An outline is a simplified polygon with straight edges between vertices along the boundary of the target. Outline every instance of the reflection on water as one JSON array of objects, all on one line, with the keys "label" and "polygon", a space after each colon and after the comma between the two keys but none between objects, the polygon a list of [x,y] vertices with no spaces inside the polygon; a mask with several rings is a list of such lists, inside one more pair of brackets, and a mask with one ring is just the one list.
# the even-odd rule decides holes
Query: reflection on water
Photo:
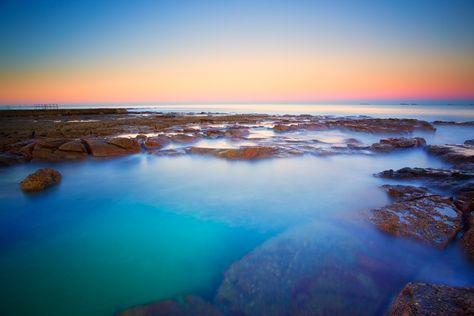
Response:
[{"label": "reflection on water", "polygon": [[[421,148],[387,155],[350,155],[326,157],[304,156],[286,159],[271,159],[255,162],[232,162],[213,158],[193,156],[165,157],[143,154],[113,160],[70,163],[55,165],[63,174],[63,181],[59,186],[36,195],[28,196],[19,192],[18,181],[41,165],[29,164],[0,170],[0,271],[2,314],[41,315],[107,315],[129,306],[194,292],[212,300],[222,280],[224,271],[251,251],[270,250],[283,260],[285,256],[276,245],[288,235],[295,244],[310,242],[310,253],[337,259],[332,267],[324,262],[319,262],[328,274],[342,269],[358,271],[360,262],[347,260],[352,253],[363,251],[370,263],[390,263],[391,271],[377,273],[380,282],[390,284],[381,292],[371,289],[374,300],[381,306],[398,291],[401,281],[416,279],[459,285],[474,284],[474,269],[467,264],[456,245],[442,252],[399,239],[384,236],[363,220],[365,210],[389,203],[385,193],[377,187],[386,182],[371,175],[376,172],[408,166],[428,167],[445,167],[444,162],[428,156]],[[369,144],[379,139],[373,135],[335,131],[300,134],[304,137],[336,141],[352,137]],[[440,127],[437,133],[427,137],[429,142],[462,142],[466,137],[466,129],[456,127]],[[229,147],[236,143],[229,140],[202,141],[199,145]],[[307,258],[295,261],[304,271]],[[308,235],[308,222],[317,226]],[[290,137],[302,132],[280,135]],[[264,268],[263,262],[254,272]]]}]

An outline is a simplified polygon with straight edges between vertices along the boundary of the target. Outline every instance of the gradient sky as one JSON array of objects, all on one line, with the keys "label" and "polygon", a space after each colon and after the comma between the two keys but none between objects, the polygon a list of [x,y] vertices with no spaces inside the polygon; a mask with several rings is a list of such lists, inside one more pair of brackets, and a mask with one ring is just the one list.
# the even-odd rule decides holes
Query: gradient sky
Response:
[{"label": "gradient sky", "polygon": [[245,1],[94,1],[90,0],[66,1],[42,1],[0,0],[0,104],[142,102],[321,102],[391,100],[474,100],[474,1],[439,0],[347,1]]}]

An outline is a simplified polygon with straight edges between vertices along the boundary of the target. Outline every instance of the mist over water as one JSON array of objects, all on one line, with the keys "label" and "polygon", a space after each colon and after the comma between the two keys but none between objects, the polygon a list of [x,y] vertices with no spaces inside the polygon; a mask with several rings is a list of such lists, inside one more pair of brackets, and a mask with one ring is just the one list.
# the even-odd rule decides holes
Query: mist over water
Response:
[{"label": "mist over water", "polygon": [[[474,285],[474,270],[466,261],[456,243],[443,252],[404,239],[387,237],[364,220],[367,210],[387,204],[389,200],[379,186],[390,181],[373,177],[376,172],[404,167],[446,167],[442,161],[426,154],[421,148],[388,154],[370,155],[342,155],[323,157],[308,156],[269,159],[255,162],[235,162],[199,156],[164,157],[141,154],[110,160],[92,160],[76,163],[63,163],[53,165],[64,175],[61,184],[40,194],[26,195],[19,190],[18,182],[37,168],[49,165],[34,163],[0,169],[0,276],[1,314],[9,315],[107,315],[137,304],[194,293],[212,300],[225,272],[232,264],[259,247],[272,248],[276,237],[289,235],[307,239],[328,253],[343,240],[359,240],[357,247],[371,245],[371,255],[395,262],[394,269],[407,270],[412,279],[456,285]],[[461,143],[473,134],[467,127],[440,126],[435,134],[415,134],[425,137],[428,143]],[[316,132],[294,132],[306,137],[332,141],[354,137],[368,144],[379,140],[380,135],[335,130]],[[233,144],[209,139],[206,146],[225,147]],[[260,129],[252,129],[251,133],[259,134]]]}]

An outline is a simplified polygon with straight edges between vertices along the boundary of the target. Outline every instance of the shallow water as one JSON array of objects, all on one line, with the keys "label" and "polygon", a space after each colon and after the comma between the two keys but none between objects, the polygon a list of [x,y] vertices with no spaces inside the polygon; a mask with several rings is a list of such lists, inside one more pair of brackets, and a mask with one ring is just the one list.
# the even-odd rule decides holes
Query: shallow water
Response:
[{"label": "shallow water", "polygon": [[[40,194],[26,195],[19,190],[18,182],[43,164],[27,164],[0,170],[0,291],[2,315],[110,315],[117,311],[137,304],[193,293],[212,299],[229,266],[274,237],[297,231],[309,223],[317,223],[318,228],[310,238],[316,246],[324,243],[324,251],[331,251],[332,240],[340,242],[340,238],[359,239],[377,244],[372,255],[397,262],[398,258],[390,258],[395,254],[403,254],[405,264],[395,265],[394,269],[407,270],[413,279],[460,285],[474,285],[474,268],[465,261],[456,243],[443,252],[400,239],[386,237],[363,220],[365,210],[389,203],[386,194],[377,187],[389,181],[376,178],[371,174],[390,168],[413,167],[446,167],[442,161],[429,156],[420,148],[391,154],[369,155],[344,155],[325,157],[306,156],[263,160],[256,162],[233,162],[212,158],[196,156],[163,157],[141,154],[112,160],[90,160],[85,162],[54,165],[63,175],[62,184]],[[424,135],[430,143],[461,143],[472,135],[472,128],[448,126],[438,128],[437,133]],[[279,135],[337,141],[352,136],[366,143],[377,141],[379,137],[367,134],[336,131],[320,132],[298,132]],[[233,145],[232,141],[212,140],[200,145],[220,147]],[[330,238],[336,231],[333,227],[349,226],[338,239]]]}]

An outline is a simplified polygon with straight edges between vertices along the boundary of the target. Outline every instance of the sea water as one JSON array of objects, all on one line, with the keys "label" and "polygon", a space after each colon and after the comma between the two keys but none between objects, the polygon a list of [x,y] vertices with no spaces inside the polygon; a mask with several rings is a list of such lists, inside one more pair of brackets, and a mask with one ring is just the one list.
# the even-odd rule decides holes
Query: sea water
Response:
[{"label": "sea water", "polygon": [[[190,294],[197,294],[211,301],[229,265],[269,240],[309,222],[330,223],[345,223],[362,218],[367,210],[387,204],[389,200],[379,186],[390,181],[373,177],[376,172],[404,167],[447,167],[445,163],[419,148],[390,154],[369,155],[307,156],[268,159],[254,162],[224,160],[210,157],[192,156],[163,157],[146,154],[139,154],[116,159],[54,164],[31,163],[0,169],[0,315],[108,315],[133,305]],[[413,279],[456,285],[474,285],[474,268],[467,262],[456,243],[443,252],[416,243],[400,246],[400,238],[388,238],[368,223],[345,233],[361,236],[369,232],[388,254],[404,247],[423,247],[429,254],[413,274]],[[59,185],[40,193],[28,195],[21,192],[18,182],[38,168],[52,166],[62,172],[63,178]],[[472,128],[443,126],[436,133],[424,135],[430,143],[460,143],[473,136]],[[312,137],[323,139],[352,136],[369,143],[379,136],[341,131],[313,132]],[[314,238],[327,238],[331,231],[314,231]],[[406,251],[405,261],[418,260],[414,251]]]}]

